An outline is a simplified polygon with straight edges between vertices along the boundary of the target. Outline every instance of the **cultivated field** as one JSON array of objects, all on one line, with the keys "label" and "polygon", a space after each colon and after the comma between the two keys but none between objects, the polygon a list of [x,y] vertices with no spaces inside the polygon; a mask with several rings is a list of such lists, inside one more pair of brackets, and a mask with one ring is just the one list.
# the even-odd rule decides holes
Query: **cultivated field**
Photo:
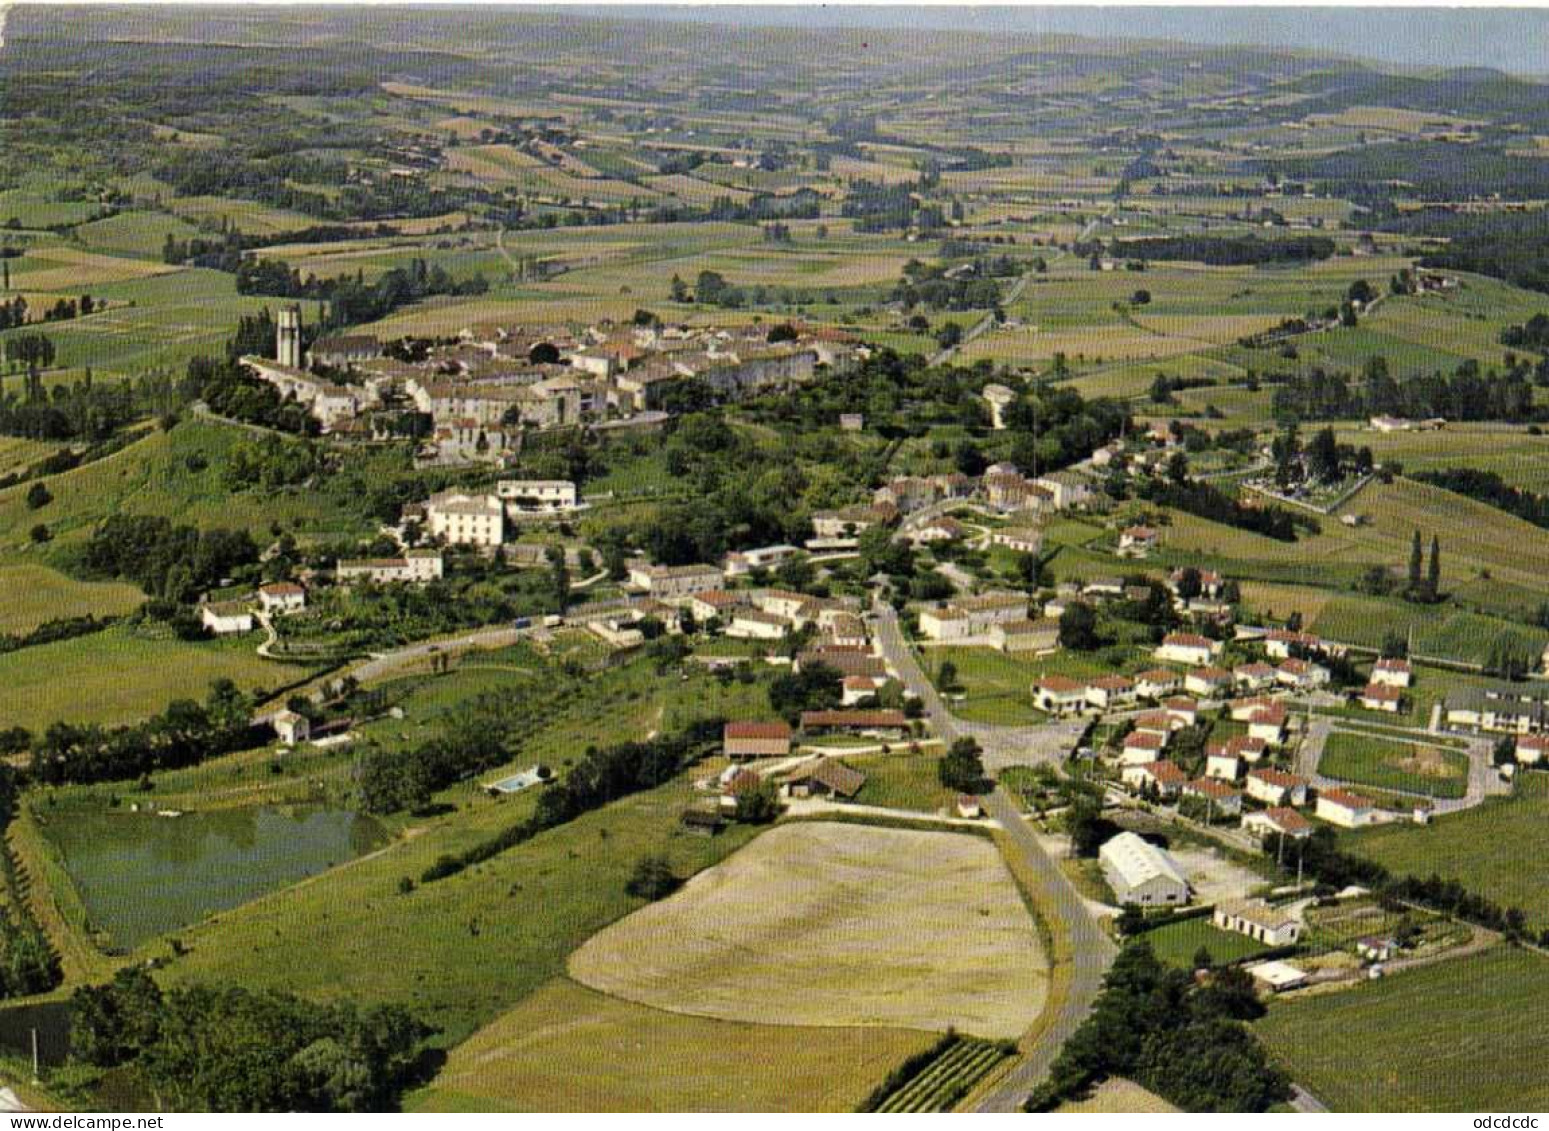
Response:
[{"label": "cultivated field", "polygon": [[44,565],[0,565],[0,634],[24,633],[49,620],[93,615],[98,617],[115,615],[130,611],[143,602],[144,596],[136,586],[120,582],[85,582],[74,580]]},{"label": "cultivated field", "polygon": [[1549,868],[1538,849],[1549,813],[1549,774],[1526,771],[1514,797],[1488,800],[1475,809],[1438,818],[1430,826],[1388,825],[1341,838],[1352,851],[1384,863],[1394,874],[1426,877],[1434,873],[1452,879],[1506,907],[1521,907],[1536,927],[1549,926]]},{"label": "cultivated field", "polygon": [[433,1083],[405,1106],[418,1111],[530,1110],[547,1111],[851,1111],[894,1065],[930,1044],[930,1035],[907,1029],[761,1025],[667,1012],[602,994],[558,977],[455,1048]]},{"label": "cultivated field", "polygon": [[700,876],[671,898],[643,909],[588,941],[569,961],[571,976],[595,989],[671,1011],[773,1024],[897,1026],[941,1031],[950,1026],[981,1036],[1014,1037],[1026,1030],[1041,1010],[1047,987],[1046,962],[1034,925],[992,844],[976,837],[824,823],[800,823],[779,827],[721,866]]},{"label": "cultivated field", "polygon": [[1532,952],[1500,947],[1480,955],[1444,961],[1338,992],[1273,1003],[1268,1015],[1254,1028],[1292,1077],[1337,1111],[1449,1111],[1538,1110],[1549,1104],[1549,1084],[1533,1051],[1549,1038],[1549,1014],[1534,1005],[1549,994],[1549,959]]}]

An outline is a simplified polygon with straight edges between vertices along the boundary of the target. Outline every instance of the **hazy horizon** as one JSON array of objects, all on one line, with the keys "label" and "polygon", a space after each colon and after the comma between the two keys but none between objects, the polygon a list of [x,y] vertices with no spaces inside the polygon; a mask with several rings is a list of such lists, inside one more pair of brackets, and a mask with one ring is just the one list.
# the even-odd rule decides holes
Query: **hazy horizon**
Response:
[{"label": "hazy horizon", "polygon": [[1549,9],[1499,8],[1161,7],[849,6],[820,4],[808,6],[567,5],[547,8],[579,15],[618,16],[726,24],[744,27],[773,26],[943,30],[1076,35],[1113,39],[1170,40],[1200,45],[1297,49],[1400,65],[1427,67],[1488,67],[1524,75],[1549,76]]}]

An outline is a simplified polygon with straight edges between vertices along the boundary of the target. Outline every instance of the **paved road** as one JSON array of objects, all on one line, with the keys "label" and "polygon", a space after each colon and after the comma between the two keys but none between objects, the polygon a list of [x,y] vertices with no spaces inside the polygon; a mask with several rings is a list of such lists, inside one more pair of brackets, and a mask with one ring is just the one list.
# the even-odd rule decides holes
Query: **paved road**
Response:
[{"label": "paved road", "polygon": [[[1437,746],[1435,736],[1426,731],[1389,726],[1374,720],[1365,731],[1339,725],[1339,720],[1324,716],[1311,716],[1296,759],[1296,772],[1310,781],[1317,789],[1340,788],[1354,784],[1321,773],[1318,767],[1329,736],[1334,733],[1370,734],[1377,728],[1397,742],[1409,741],[1426,746]],[[1385,787],[1387,792],[1430,802],[1433,814],[1442,815],[1468,809],[1480,804],[1489,795],[1509,793],[1510,786],[1502,782],[1493,765],[1493,745],[1488,738],[1468,737],[1465,752],[1470,762],[1467,788],[1462,798],[1432,798],[1424,794]]]},{"label": "paved road", "polygon": [[922,701],[933,730],[947,743],[964,736],[973,736],[983,749],[986,769],[993,773],[1010,765],[1061,764],[1069,755],[1085,730],[1085,722],[1060,721],[1028,726],[1011,726],[971,722],[954,716],[918,663],[899,625],[896,610],[880,600],[874,606],[877,639],[885,659],[909,693]]},{"label": "paved road", "polygon": [[[1117,950],[1090,913],[1085,902],[1028,827],[1011,797],[999,788],[982,799],[987,814],[1006,830],[1012,846],[1048,893],[1055,920],[1050,929],[1063,937],[1071,968],[1070,986],[1051,1026],[1030,1053],[1021,1058],[978,1105],[978,1111],[1015,1112],[1047,1074],[1060,1049],[1088,1013]],[[877,635],[884,657],[910,693],[922,700],[934,730],[947,742],[966,735],[976,738],[985,750],[985,765],[993,773],[1000,765],[1063,761],[1084,729],[1084,724],[1063,722],[1023,727],[1004,727],[968,722],[954,716],[920,667],[900,629],[895,609],[880,601],[874,607]]]},{"label": "paved road", "polygon": [[1021,853],[1026,864],[1042,881],[1058,920],[1053,929],[1064,934],[1071,966],[1069,987],[1052,1022],[1034,1048],[1020,1059],[976,1107],[981,1112],[1017,1112],[1032,1090],[1043,1081],[1064,1044],[1088,1015],[1117,949],[1090,914],[1084,900],[1039,843],[1007,792],[999,788],[982,799],[987,813],[1007,832],[1013,850]]}]

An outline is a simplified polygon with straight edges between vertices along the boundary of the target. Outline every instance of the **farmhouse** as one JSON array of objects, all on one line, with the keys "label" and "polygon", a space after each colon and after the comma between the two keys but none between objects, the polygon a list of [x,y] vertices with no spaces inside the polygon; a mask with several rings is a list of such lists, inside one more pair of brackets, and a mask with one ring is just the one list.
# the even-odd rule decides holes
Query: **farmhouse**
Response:
[{"label": "farmhouse", "polygon": [[291,582],[275,582],[260,586],[258,590],[259,603],[264,613],[281,614],[305,609],[306,591],[301,585]]},{"label": "farmhouse", "polygon": [[1276,835],[1294,839],[1304,839],[1311,836],[1312,824],[1294,809],[1286,807],[1275,807],[1248,814],[1242,818],[1241,825],[1244,831],[1260,840]]},{"label": "farmhouse", "polygon": [[210,602],[200,606],[200,616],[202,625],[215,635],[223,635],[250,632],[253,627],[253,616],[248,605],[243,601]]},{"label": "farmhouse", "polygon": [[1373,824],[1377,811],[1373,803],[1364,797],[1342,790],[1320,790],[1314,814],[1320,819],[1343,828],[1359,828]]},{"label": "farmhouse", "polygon": [[899,736],[907,734],[910,729],[910,722],[900,710],[817,710],[802,712],[800,719],[801,730],[809,734],[826,731],[844,731],[882,736]]},{"label": "farmhouse", "polygon": [[1164,760],[1124,766],[1121,772],[1121,782],[1138,793],[1154,792],[1157,796],[1165,798],[1174,796],[1188,780],[1187,774],[1173,762]]},{"label": "farmhouse", "polygon": [[1248,797],[1274,807],[1306,805],[1307,781],[1301,777],[1273,768],[1259,768],[1248,772],[1245,787]]},{"label": "farmhouse", "polygon": [[336,562],[335,578],[341,585],[356,581],[367,581],[379,584],[404,583],[422,583],[441,579],[445,570],[441,552],[433,550],[409,550],[400,558],[358,559],[341,559]]},{"label": "farmhouse", "polygon": [[1084,709],[1086,705],[1086,689],[1084,684],[1062,676],[1045,676],[1034,682],[1033,689],[1034,702],[1039,709],[1052,714],[1064,714]]},{"label": "farmhouse", "polygon": [[1060,623],[1056,618],[1042,617],[1037,619],[1025,619],[1001,623],[992,626],[989,633],[990,643],[1002,652],[1013,653],[1050,654],[1060,649]]},{"label": "farmhouse", "polygon": [[1285,911],[1274,908],[1260,899],[1219,903],[1213,912],[1212,921],[1217,928],[1242,934],[1271,947],[1289,946],[1300,940],[1301,923]]},{"label": "farmhouse", "polygon": [[745,607],[740,607],[731,612],[729,621],[724,630],[726,636],[755,639],[781,639],[792,630],[790,621],[776,615]]},{"label": "farmhouse", "polygon": [[1174,633],[1166,635],[1154,654],[1157,660],[1195,666],[1208,665],[1220,648],[1220,644],[1200,635],[1185,633]]},{"label": "farmhouse", "polygon": [[289,748],[310,738],[310,720],[305,716],[287,709],[279,712],[272,718],[272,726],[280,742]]},{"label": "farmhouse", "polygon": [[628,573],[629,583],[637,589],[663,600],[686,597],[719,588],[723,582],[723,571],[714,565],[689,565],[673,567],[639,564],[631,564]]},{"label": "farmhouse", "polygon": [[822,759],[809,767],[801,770],[787,779],[785,787],[788,797],[833,797],[852,798],[860,792],[867,780],[865,775],[835,760]]},{"label": "farmhouse", "polygon": [[577,509],[579,500],[575,482],[558,480],[501,480],[496,483],[496,493],[510,514],[527,513],[553,513]]},{"label": "farmhouse", "polygon": [[1121,555],[1142,557],[1159,545],[1160,533],[1154,528],[1146,526],[1132,526],[1120,532],[1118,543],[1118,550]]},{"label": "farmhouse", "polygon": [[728,721],[723,728],[723,753],[732,760],[740,760],[769,757],[784,757],[790,754],[792,743],[792,730],[784,721],[767,722],[753,721]]},{"label": "farmhouse", "polygon": [[1144,840],[1134,832],[1123,832],[1104,843],[1099,852],[1100,865],[1108,884],[1121,904],[1135,904],[1140,906],[1179,905],[1186,903],[1189,897],[1189,885],[1177,865],[1166,851]]},{"label": "farmhouse", "polygon": [[991,544],[1004,546],[1013,552],[1035,554],[1040,553],[1043,541],[1043,530],[1039,526],[1029,524],[1009,526],[995,531],[991,536]]}]

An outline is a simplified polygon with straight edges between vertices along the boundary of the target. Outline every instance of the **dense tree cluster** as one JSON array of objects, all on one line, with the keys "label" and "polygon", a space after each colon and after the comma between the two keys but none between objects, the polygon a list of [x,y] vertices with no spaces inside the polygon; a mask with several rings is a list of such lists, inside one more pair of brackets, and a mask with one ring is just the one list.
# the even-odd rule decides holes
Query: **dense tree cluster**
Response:
[{"label": "dense tree cluster", "polygon": [[141,1078],[170,1108],[224,1112],[365,1112],[393,1110],[404,1088],[418,1078],[422,1048],[433,1030],[399,1006],[360,1008],[346,1001],[319,1005],[281,991],[254,992],[238,986],[197,985],[163,991],[143,967],[128,967],[105,985],[79,987],[71,999],[71,1046],[75,1058],[98,1069],[125,1069]]},{"label": "dense tree cluster", "polygon": [[[1328,259],[1338,250],[1335,241],[1328,237],[1310,236],[1263,239],[1253,235],[1233,236],[1200,234],[1114,241],[1111,251],[1117,257],[1144,260],[1173,261],[1196,261],[1215,266],[1238,266]],[[1100,253],[1102,244],[1078,245],[1076,253],[1083,256],[1095,250]]]},{"label": "dense tree cluster", "polygon": [[248,368],[235,361],[196,357],[189,361],[185,385],[198,390],[198,397],[217,415],[244,422],[303,435],[316,435],[320,430],[319,423],[305,406],[282,396],[275,386],[261,380]]},{"label": "dense tree cluster", "polygon": [[1163,965],[1143,940],[1127,944],[1109,972],[1093,1010],[1060,1051],[1047,1081],[1029,1099],[1029,1110],[1048,1110],[1110,1076],[1128,1077],[1184,1110],[1212,1112],[1262,1112],[1290,1097],[1290,1080],[1270,1060],[1243,1022],[1263,1012],[1250,989],[1243,991],[1243,976],[1218,971],[1202,986],[1190,972]]},{"label": "dense tree cluster", "polygon": [[116,514],[108,516],[93,532],[84,549],[81,563],[89,571],[102,576],[126,578],[138,584],[149,595],[185,602],[258,559],[258,549],[248,531],[219,528],[201,530],[191,525],[176,524],[164,516]]},{"label": "dense tree cluster", "polygon": [[1315,367],[1305,373],[1288,375],[1275,388],[1272,406],[1277,417],[1307,420],[1345,419],[1375,415],[1392,415],[1417,419],[1444,418],[1449,420],[1522,422],[1543,419],[1544,413],[1534,405],[1533,380],[1549,380],[1549,364],[1536,372],[1523,360],[1505,372],[1482,372],[1476,361],[1463,362],[1452,374],[1414,374],[1400,381],[1392,375],[1384,357],[1371,358],[1357,379]]},{"label": "dense tree cluster", "polygon": [[1152,478],[1142,482],[1137,490],[1141,498],[1158,505],[1172,507],[1205,519],[1246,530],[1285,542],[1297,541],[1299,527],[1315,533],[1318,525],[1315,520],[1273,505],[1260,507],[1249,507],[1211,484],[1197,481],[1184,483]]}]

